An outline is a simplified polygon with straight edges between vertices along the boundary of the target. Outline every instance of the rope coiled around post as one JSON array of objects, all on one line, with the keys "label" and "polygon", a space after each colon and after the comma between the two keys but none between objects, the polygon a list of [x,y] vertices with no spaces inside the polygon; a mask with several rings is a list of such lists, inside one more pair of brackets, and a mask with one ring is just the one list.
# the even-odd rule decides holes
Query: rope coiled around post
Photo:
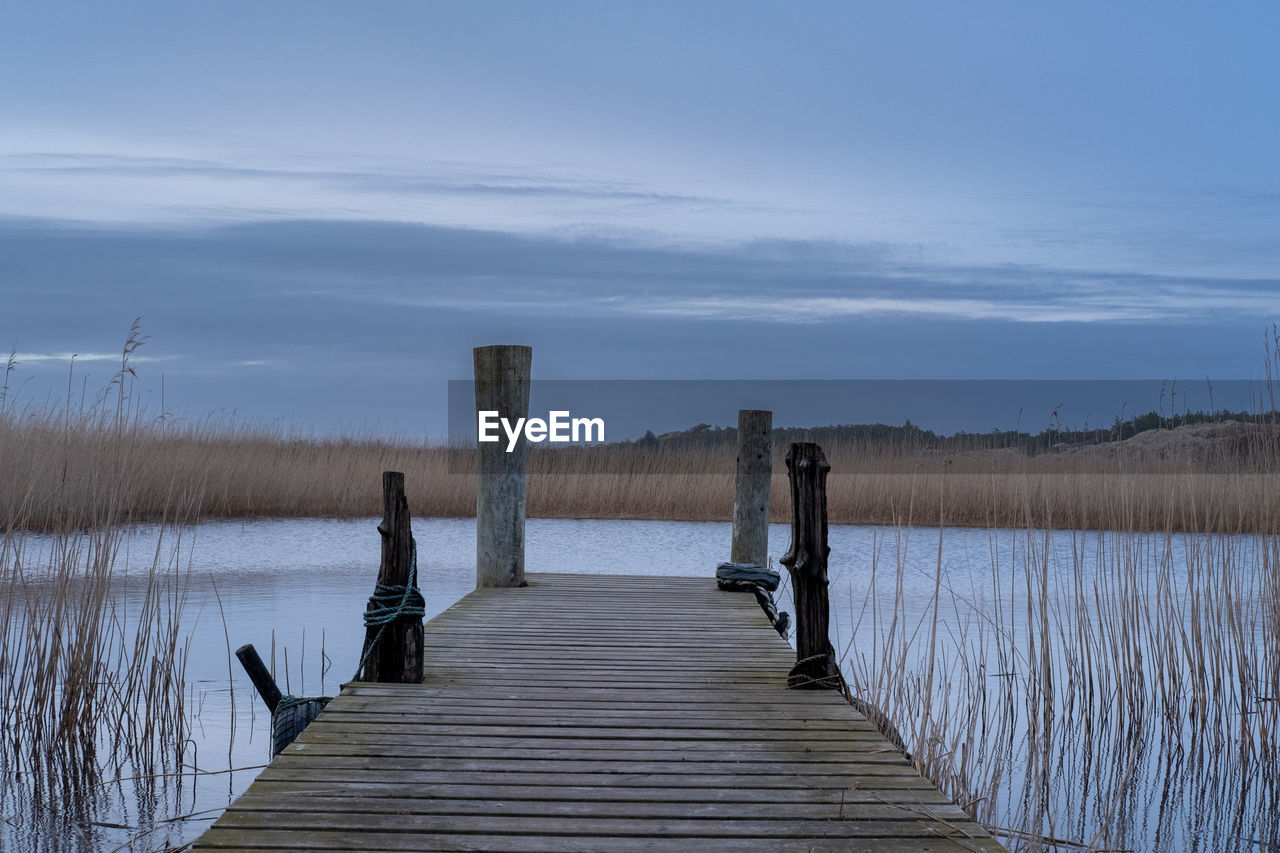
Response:
[{"label": "rope coiled around post", "polygon": [[369,656],[377,646],[387,626],[404,617],[414,617],[421,618],[425,616],[425,600],[417,585],[417,550],[416,539],[411,538],[411,560],[406,584],[387,585],[380,582],[376,583],[374,592],[369,599],[369,606],[363,614],[365,629],[377,627],[379,631],[365,649],[352,680],[361,680]]},{"label": "rope coiled around post", "polygon": [[[417,586],[417,541],[411,538],[411,558],[407,581],[404,585],[377,583],[363,617],[366,630],[376,628],[377,632],[366,646],[352,680],[360,680],[371,653],[378,645],[387,626],[402,618],[422,618],[425,614],[425,600]],[[329,702],[332,697],[320,696],[313,697],[284,695],[278,701],[271,714],[271,753],[273,757],[292,742]]]}]

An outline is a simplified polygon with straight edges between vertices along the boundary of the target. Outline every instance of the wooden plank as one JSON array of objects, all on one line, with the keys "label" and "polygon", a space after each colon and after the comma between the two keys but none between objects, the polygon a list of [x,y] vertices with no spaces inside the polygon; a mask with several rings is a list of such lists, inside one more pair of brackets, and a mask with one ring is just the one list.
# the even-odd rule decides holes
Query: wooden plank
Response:
[{"label": "wooden plank", "polygon": [[[769,743],[728,741],[703,742],[646,740],[634,745],[633,751],[641,755],[670,755],[670,760],[687,760],[687,756],[711,752],[724,760],[766,760],[770,761],[819,760],[848,760],[880,750],[893,755],[897,750],[877,737],[850,738],[847,742],[826,744],[816,750],[809,741],[801,739]],[[509,737],[474,737],[426,740],[412,744],[413,754],[456,755],[494,755],[514,757],[593,757],[601,753],[611,753],[624,757],[630,747],[614,739],[587,741],[545,738],[513,743]],[[381,730],[365,728],[358,730],[325,731],[308,741],[314,746],[326,744],[346,745],[376,753],[383,747],[395,748],[404,744],[403,738]]]},{"label": "wooden plank", "polygon": [[662,722],[667,726],[704,727],[732,723],[736,728],[755,728],[776,730],[795,728],[827,728],[844,731],[858,721],[847,715],[840,717],[838,708],[803,709],[804,717],[752,720],[741,720],[731,713],[717,713],[711,710],[674,707],[670,710],[615,708],[611,709],[527,708],[522,711],[490,707],[475,708],[429,707],[402,711],[386,708],[385,703],[369,702],[344,703],[331,712],[334,717],[355,715],[382,714],[402,718],[430,717],[438,724],[478,722],[493,725],[508,721],[512,724],[561,725],[593,725],[654,726]]},{"label": "wooden plank", "polygon": [[[653,818],[741,819],[745,811],[741,803],[684,799],[679,801],[599,801],[591,799],[559,800],[530,799],[497,801],[487,798],[428,799],[398,795],[372,799],[333,789],[282,799],[268,790],[245,794],[237,803],[238,808],[249,811],[303,811],[322,810],[328,813],[383,814],[493,815],[496,807],[503,816],[532,817]],[[851,802],[815,803],[763,803],[749,810],[753,819],[782,820],[942,820],[958,824],[972,824],[971,820],[958,806],[948,803],[930,805],[873,801]]]},{"label": "wooden plank", "polygon": [[255,792],[293,797],[313,796],[348,796],[380,799],[397,797],[435,800],[470,799],[483,792],[491,801],[578,801],[644,803],[689,802],[776,804],[815,803],[819,804],[890,803],[909,807],[951,804],[944,795],[928,786],[919,786],[913,789],[876,790],[843,787],[759,788],[752,787],[710,788],[619,786],[610,787],[521,785],[515,784],[478,786],[456,782],[421,783],[410,786],[387,780],[314,780],[303,782],[290,778],[280,781],[261,777],[254,785]]},{"label": "wooden plank", "polygon": [[720,592],[710,578],[593,577],[531,574],[529,588],[478,590],[426,624],[422,684],[350,683],[293,745],[282,752],[197,843],[196,850],[299,850],[665,851],[864,850],[886,851],[1001,850],[976,823],[919,775],[898,750],[835,691],[788,691],[784,683],[795,654],[770,626],[752,597]]},{"label": "wooden plank", "polygon": [[289,829],[354,829],[369,827],[375,831],[421,834],[489,833],[569,836],[590,834],[654,838],[664,836],[734,838],[777,838],[806,837],[837,838],[882,837],[924,838],[947,834],[958,836],[971,835],[976,831],[966,820],[957,824],[913,816],[896,820],[856,819],[852,818],[769,820],[739,819],[708,820],[669,818],[617,818],[533,817],[491,813],[486,815],[408,814],[393,812],[309,811],[232,809],[219,822],[224,828]]},{"label": "wooden plank", "polygon": [[[453,698],[472,700],[491,700],[501,703],[529,701],[544,702],[600,702],[611,704],[618,699],[614,687],[604,686],[567,692],[539,684],[519,684],[499,689],[492,689],[484,685],[451,685],[446,690],[435,684],[416,685],[407,692],[390,690],[388,685],[352,683],[344,686],[343,695],[334,700],[341,705],[350,696],[383,696],[392,701],[423,700],[419,704],[426,706]],[[630,697],[631,701],[649,702],[654,704],[693,703],[715,706],[747,705],[760,706],[800,705],[810,707],[825,705],[848,707],[847,702],[836,692],[799,693],[792,691],[780,691],[774,686],[759,687],[743,685],[729,692],[719,688],[709,689],[700,694],[685,689],[671,690],[652,688]]]},{"label": "wooden plank", "polygon": [[[413,710],[413,716],[428,716],[443,724],[454,718],[468,721],[478,719],[493,723],[504,720],[517,724],[526,721],[536,721],[542,725],[560,724],[565,721],[577,724],[587,721],[598,724],[650,725],[658,721],[668,721],[683,725],[707,726],[741,722],[732,714],[704,708],[689,709],[676,706],[665,708],[644,708],[616,707],[612,708],[532,707],[520,712],[496,706],[442,705]],[[747,728],[789,728],[804,723],[826,722],[844,731],[851,723],[848,715],[841,716],[839,708],[804,708],[803,717],[774,720],[764,719]],[[384,712],[383,704],[374,699],[358,703],[344,703],[334,714],[379,713]]]},{"label": "wooden plank", "polygon": [[[414,720],[401,718],[403,736],[407,739],[417,735],[433,736],[484,735],[506,730],[512,738],[540,737],[551,735],[561,738],[615,738],[621,742],[628,740],[699,740],[723,738],[724,730],[705,727],[678,727],[668,726],[661,729],[629,729],[625,726],[612,729],[602,726],[542,726],[520,725],[516,731],[515,726],[503,724],[488,725],[434,724],[427,719]],[[793,729],[789,731],[803,731],[805,738],[813,742],[845,742],[845,733],[839,729]],[[795,740],[787,730],[759,729],[745,729],[743,735],[758,740]],[[370,725],[396,725],[396,715],[386,714],[378,720],[370,721]],[[338,722],[352,722],[352,715],[333,715]],[[430,735],[420,732],[426,725],[430,725]],[[362,715],[355,718],[368,720],[376,715]]]},{"label": "wooden plank", "polygon": [[355,850],[370,853],[460,851],[490,851],[497,853],[653,853],[658,850],[673,853],[741,853],[745,851],[788,853],[955,853],[962,851],[993,853],[1004,849],[987,838],[885,837],[856,839],[804,838],[730,839],[701,836],[655,838],[649,837],[553,836],[520,835],[389,833],[373,830],[238,829],[215,825],[194,849],[249,850],[304,850],[314,853]]},{"label": "wooden plank", "polygon": [[[687,699],[673,698],[666,701],[650,701],[647,697],[651,696],[651,691],[610,701],[602,698],[573,698],[559,690],[549,694],[566,698],[550,698],[545,695],[535,699],[536,705],[530,704],[532,709],[549,711],[584,712],[627,709],[658,711],[683,711],[687,712],[714,711],[734,713],[733,709],[738,706],[764,710],[768,713],[784,713],[797,706],[817,713],[829,707],[839,709],[844,704],[828,706],[805,703],[786,703],[782,701],[734,702],[717,703],[694,695]],[[530,702],[529,694],[523,692],[494,694],[490,693],[467,695],[462,691],[431,692],[424,688],[421,696],[430,698],[423,710],[447,709],[509,709],[511,702]],[[366,696],[355,697],[370,700],[370,705],[377,706],[387,701],[398,701],[396,696]],[[340,707],[356,707],[344,701]]]},{"label": "wooden plank", "polygon": [[[494,730],[478,735],[416,740],[421,747],[441,748],[458,746],[468,748],[522,749],[542,751],[558,749],[597,750],[643,749],[650,752],[667,749],[685,754],[701,752],[748,752],[779,756],[825,754],[832,751],[847,750],[863,753],[880,749],[890,753],[898,752],[877,733],[855,732],[843,739],[830,739],[817,743],[802,732],[791,737],[722,739],[587,737],[583,738],[556,736],[528,738],[515,731]],[[327,726],[306,742],[322,743],[343,741],[354,743],[405,743],[405,735],[415,733],[404,728],[384,727],[370,722],[341,726]]]},{"label": "wooden plank", "polygon": [[261,772],[259,779],[313,781],[349,780],[355,782],[392,781],[411,786],[459,782],[460,777],[475,785],[515,785],[621,787],[644,787],[665,786],[684,789],[721,788],[730,785],[768,789],[793,789],[813,786],[840,789],[852,788],[871,791],[932,790],[933,786],[917,774],[864,775],[846,774],[838,776],[798,775],[765,775],[749,777],[667,773],[636,774],[598,773],[556,774],[533,772],[494,772],[474,771],[463,776],[450,772],[390,769],[310,767],[307,763],[280,768],[273,764]]},{"label": "wooden plank", "polygon": [[[810,776],[820,773],[861,778],[868,775],[908,777],[911,768],[887,750],[880,753],[850,750],[799,758],[784,758],[745,751],[723,754],[707,750],[696,751],[608,750],[571,750],[427,747],[397,754],[393,745],[367,745],[312,744],[308,748],[306,767],[362,767],[417,770],[555,773],[561,775],[588,773],[655,773],[710,774],[743,779],[747,776],[791,775]],[[289,772],[294,765],[282,764],[282,772]]]}]

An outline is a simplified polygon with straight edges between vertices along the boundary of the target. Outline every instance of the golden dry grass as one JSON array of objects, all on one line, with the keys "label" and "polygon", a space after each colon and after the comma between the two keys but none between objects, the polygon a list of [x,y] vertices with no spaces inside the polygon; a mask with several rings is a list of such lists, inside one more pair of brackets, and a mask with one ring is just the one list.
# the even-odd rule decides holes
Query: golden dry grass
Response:
[{"label": "golden dry grass", "polygon": [[[199,493],[202,517],[353,517],[374,515],[380,510],[382,470],[403,470],[415,516],[460,517],[474,514],[475,488],[470,452],[366,438],[324,439],[292,436],[278,429],[214,422],[168,425],[133,416],[121,425],[112,417],[28,409],[0,415],[0,528],[61,529],[70,523],[95,525],[109,521],[101,515],[100,485],[111,475],[113,504],[130,520],[156,519],[172,511],[176,495]],[[948,525],[1246,532],[1274,530],[1280,518],[1280,458],[1272,432],[1258,424],[1242,425],[1228,437],[1164,436],[1172,451],[1153,452],[1145,445],[1160,445],[1145,434],[1115,447],[1070,449],[1030,457],[1013,451],[973,451],[952,455],[870,445],[825,446],[830,465],[829,508],[832,523],[935,524],[945,496]],[[535,449],[529,454],[528,513],[532,517],[728,520],[732,511],[734,454],[732,446],[696,447],[622,445],[591,449]],[[783,447],[776,447],[771,515],[784,522],[789,512]]]},{"label": "golden dry grass", "polygon": [[[1239,837],[1254,838],[1259,849],[1272,849],[1280,837],[1280,780],[1275,761],[1280,721],[1280,539],[1279,535],[1034,529],[988,530],[969,560],[949,552],[960,568],[944,568],[944,539],[963,534],[942,528],[916,532],[915,552],[938,556],[932,572],[906,558],[912,528],[896,527],[880,533],[869,555],[873,574],[863,597],[851,592],[852,633],[844,639],[842,667],[854,695],[870,706],[873,722],[895,724],[917,769],[1015,851],[1176,849],[1236,851]],[[921,574],[933,574],[932,595],[919,592]]]},{"label": "golden dry grass", "polygon": [[[48,414],[27,412],[16,423],[11,412],[0,427],[0,481],[4,486],[4,515],[0,538],[0,714],[6,738],[0,741],[0,800],[54,804],[40,815],[58,823],[58,830],[44,828],[52,838],[67,837],[92,823],[94,797],[112,777],[159,778],[183,764],[189,721],[184,691],[189,636],[180,628],[188,581],[179,559],[183,533],[199,516],[200,486],[173,478],[163,488],[147,478],[147,445],[120,396],[115,407],[104,403],[92,417],[55,422]],[[162,501],[155,514],[160,533],[139,601],[121,606],[117,568],[138,495],[146,493]],[[31,526],[57,529],[52,536],[30,535]]]}]

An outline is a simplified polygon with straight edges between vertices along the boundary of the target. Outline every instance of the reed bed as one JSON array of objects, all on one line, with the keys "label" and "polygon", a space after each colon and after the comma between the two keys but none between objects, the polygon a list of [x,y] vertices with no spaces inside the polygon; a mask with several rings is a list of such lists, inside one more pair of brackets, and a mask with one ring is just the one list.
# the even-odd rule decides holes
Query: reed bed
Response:
[{"label": "reed bed", "polygon": [[[131,395],[129,359],[135,340],[122,353],[122,370],[94,410],[75,421],[62,417],[58,446],[31,444],[40,431],[8,430],[0,440],[6,496],[0,542],[0,678],[0,810],[7,824],[4,835],[26,850],[94,849],[102,828],[111,826],[126,788],[146,821],[145,805],[175,788],[158,781],[182,766],[189,718],[184,695],[187,646],[181,622],[187,587],[181,559],[187,526],[199,516],[199,484],[170,479],[153,516],[159,531],[155,553],[134,560],[135,572],[124,572],[127,524],[138,516],[131,502],[142,487],[138,479],[147,446],[135,440],[140,428]],[[96,449],[83,457],[72,448],[91,430]],[[120,591],[126,583],[140,590],[128,608]],[[46,534],[29,531],[35,519]]]},{"label": "reed bed", "polygon": [[[1016,850],[1268,850],[1280,844],[1280,636],[1280,536],[1106,531],[990,530],[987,554],[971,555],[975,574],[942,565],[944,529],[932,544],[904,526],[880,540],[873,556],[873,580],[865,598],[850,602],[853,629],[843,646],[842,667],[854,696],[873,707],[872,718],[888,730],[893,721],[916,767]],[[927,601],[905,593],[923,570],[909,553],[938,553]]]},{"label": "reed bed", "polygon": [[[0,529],[54,530],[165,519],[187,494],[198,494],[200,517],[365,517],[381,512],[380,475],[385,469],[405,472],[412,512],[418,516],[463,517],[475,514],[475,482],[472,450],[368,435],[330,438],[231,419],[176,419],[166,412],[152,414],[132,393],[133,369],[129,359],[143,342],[136,322],[123,348],[120,372],[90,405],[73,402],[69,375],[67,398],[59,404],[19,405],[9,389],[18,364],[11,356],[0,385]],[[1274,330],[1264,353],[1264,379],[1256,398],[1264,415],[1142,432],[1124,441],[1014,449],[969,436],[938,448],[900,440],[830,438],[831,428],[817,430],[833,470],[827,484],[832,523],[951,525],[1239,533],[1280,531],[1280,437],[1280,333]],[[593,447],[530,446],[527,508],[532,517],[727,521],[732,509],[735,442],[728,430],[718,441],[703,433]],[[789,510],[783,444],[775,445],[771,514],[781,520]]]},{"label": "reed bed", "polygon": [[[849,601],[851,633],[842,641],[842,668],[853,694],[885,730],[900,736],[916,767],[1015,850],[1158,850],[1223,851],[1280,849],[1280,572],[1280,536],[1274,491],[1279,457],[1273,415],[1199,435],[1141,435],[1125,444],[1061,452],[1038,464],[1060,468],[982,477],[985,485],[932,475],[912,478],[900,497],[908,512],[873,548],[870,588]],[[948,526],[971,523],[977,498],[989,507],[984,546],[944,565],[944,540],[961,534]],[[1268,352],[1265,393],[1275,410],[1280,346]],[[936,542],[921,541],[920,523],[936,526]],[[937,554],[928,571],[917,558]]]},{"label": "reed bed", "polygon": [[[278,428],[214,421],[173,423],[140,412],[121,424],[99,406],[89,413],[33,407],[0,413],[0,529],[58,530],[70,526],[163,519],[180,493],[199,491],[201,517],[364,517],[379,512],[381,471],[402,470],[410,486],[411,509],[417,516],[462,517],[474,514],[475,494],[472,454],[468,450],[365,438],[331,439],[293,435]],[[1217,432],[1184,428],[1099,447],[1067,448],[1032,456],[1010,451],[971,451],[949,454],[870,443],[839,443],[823,446],[830,462],[829,510],[832,523],[938,525],[945,494],[947,524],[976,526],[1274,533],[1280,523],[1280,451],[1276,426],[1264,423],[1218,425]],[[533,449],[529,455],[528,514],[533,517],[727,520],[732,512],[734,449],[731,441],[708,447],[675,444],[622,444],[593,448]],[[784,447],[776,447],[771,513],[780,520],[788,513]],[[112,472],[112,509],[103,507],[104,471]]]}]

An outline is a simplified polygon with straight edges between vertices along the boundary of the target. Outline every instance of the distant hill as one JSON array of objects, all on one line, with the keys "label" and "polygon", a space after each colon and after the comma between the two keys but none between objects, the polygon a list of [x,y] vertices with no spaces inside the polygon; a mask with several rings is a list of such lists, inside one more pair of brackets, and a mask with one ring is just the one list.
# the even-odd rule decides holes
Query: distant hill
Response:
[{"label": "distant hill", "polygon": [[[1077,452],[1091,448],[1124,448],[1148,454],[1184,453],[1194,446],[1219,446],[1231,455],[1241,455],[1262,441],[1274,442],[1280,434],[1280,415],[1275,412],[1261,415],[1224,411],[1214,413],[1192,412],[1170,417],[1153,411],[1121,421],[1118,417],[1110,427],[1068,430],[1049,428],[1037,433],[994,430],[988,433],[959,432],[945,436],[910,423],[891,425],[880,423],[818,426],[807,428],[774,428],[773,439],[776,447],[799,441],[812,441],[826,445],[859,445],[884,452],[912,453],[930,451],[952,453],[985,450],[1018,450],[1030,456],[1050,452]],[[682,430],[656,434],[650,432],[640,439],[618,444],[683,448],[737,443],[736,427],[719,427],[703,423]]]}]

